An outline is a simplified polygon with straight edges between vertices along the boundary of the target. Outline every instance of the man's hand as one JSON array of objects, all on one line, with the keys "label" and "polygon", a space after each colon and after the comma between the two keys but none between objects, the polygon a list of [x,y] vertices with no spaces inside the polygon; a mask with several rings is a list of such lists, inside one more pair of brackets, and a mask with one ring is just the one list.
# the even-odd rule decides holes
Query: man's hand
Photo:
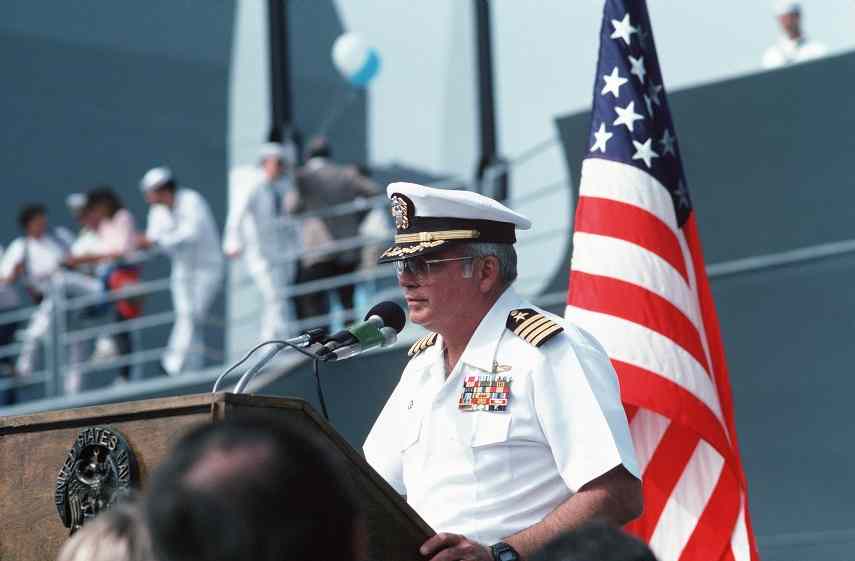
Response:
[{"label": "man's hand", "polygon": [[492,555],[487,547],[464,536],[450,533],[439,533],[426,541],[420,548],[420,553],[432,561],[455,561],[459,560],[472,561],[493,561]]},{"label": "man's hand", "polygon": [[144,235],[139,235],[136,239],[136,247],[143,250],[151,248],[154,242],[148,238]]},{"label": "man's hand", "polygon": [[242,251],[238,249],[239,250],[230,250],[225,252],[226,257],[230,259],[235,259],[239,257],[241,255]]}]

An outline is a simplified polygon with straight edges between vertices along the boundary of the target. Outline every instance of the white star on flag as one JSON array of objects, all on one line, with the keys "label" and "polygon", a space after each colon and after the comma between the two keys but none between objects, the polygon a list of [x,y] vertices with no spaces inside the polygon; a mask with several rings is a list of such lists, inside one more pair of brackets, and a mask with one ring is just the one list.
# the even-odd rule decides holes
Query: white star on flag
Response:
[{"label": "white star on flag", "polygon": [[589,151],[594,152],[598,150],[605,154],[606,152],[606,144],[614,135],[613,133],[607,132],[605,127],[605,123],[601,123],[598,131],[594,133],[595,140],[594,144]]},{"label": "white star on flag", "polygon": [[634,131],[634,121],[643,119],[643,116],[634,112],[634,101],[628,104],[627,107],[623,108],[615,106],[615,110],[619,117],[614,121],[613,125],[617,126],[623,124],[632,132]]},{"label": "white star on flag", "polygon": [[620,76],[619,71],[616,65],[610,75],[603,75],[605,85],[600,94],[605,95],[610,92],[616,98],[618,98],[620,94],[619,90],[622,85],[629,81],[628,79]]},{"label": "white star on flag", "polygon": [[663,87],[662,85],[657,85],[651,82],[648,87],[647,94],[650,98],[657,106],[662,105],[659,98],[659,94]]},{"label": "white star on flag", "polygon": [[630,34],[639,32],[636,28],[632,27],[630,21],[629,14],[626,14],[624,18],[620,21],[612,19],[610,23],[614,26],[614,30],[610,37],[613,39],[620,38],[628,45],[630,44]]},{"label": "white star on flag", "polygon": [[674,193],[678,199],[679,205],[682,207],[688,207],[689,203],[688,194],[683,183],[682,179],[679,180],[677,189],[675,189]]},{"label": "white star on flag", "polygon": [[642,56],[637,59],[630,55],[629,54],[628,58],[632,67],[630,73],[638,76],[639,80],[643,85],[646,72],[644,66],[644,57]]},{"label": "white star on flag", "polygon": [[645,94],[643,96],[647,111],[648,115],[653,118],[653,112],[652,101],[650,97],[649,97]]},{"label": "white star on flag", "polygon": [[652,159],[659,157],[658,154],[653,151],[651,146],[652,138],[649,138],[646,142],[642,143],[634,140],[632,142],[636,149],[636,152],[631,159],[635,160],[642,159],[648,168],[650,168],[652,164]]},{"label": "white star on flag", "polygon": [[669,130],[666,129],[660,141],[659,141],[662,145],[664,154],[676,155],[674,148],[676,137],[672,136]]}]

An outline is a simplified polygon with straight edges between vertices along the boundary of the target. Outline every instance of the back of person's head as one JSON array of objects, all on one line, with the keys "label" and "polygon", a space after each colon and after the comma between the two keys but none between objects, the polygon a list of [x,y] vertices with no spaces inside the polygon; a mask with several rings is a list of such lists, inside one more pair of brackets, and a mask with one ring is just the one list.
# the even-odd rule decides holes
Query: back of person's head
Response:
[{"label": "back of person's head", "polygon": [[177,443],[169,459],[156,470],[148,489],[146,513],[159,561],[266,561],[330,559],[352,560],[362,557],[359,545],[360,514],[342,466],[324,452],[318,443],[295,423],[282,418],[266,415],[245,415],[195,429]]},{"label": "back of person's head", "polygon": [[573,531],[563,534],[548,544],[541,550],[531,557],[531,561],[656,561],[656,558],[648,546],[641,541],[617,528],[602,522],[593,522],[584,525]]},{"label": "back of person's head", "polygon": [[134,502],[118,503],[110,510],[101,513],[85,525],[66,541],[58,554],[57,561],[154,561],[149,533],[146,527],[140,506]]},{"label": "back of person's head", "polygon": [[18,216],[18,224],[22,231],[26,231],[27,227],[32,220],[38,217],[46,216],[46,208],[44,205],[37,203],[25,204],[19,211]]},{"label": "back of person's head", "polygon": [[309,143],[306,149],[306,159],[319,158],[332,158],[332,148],[327,138],[323,137],[314,137]]},{"label": "back of person's head", "polygon": [[103,208],[106,214],[111,217],[119,210],[125,207],[119,197],[111,187],[102,185],[94,188],[87,192],[86,197],[86,209],[89,210],[99,207]]}]

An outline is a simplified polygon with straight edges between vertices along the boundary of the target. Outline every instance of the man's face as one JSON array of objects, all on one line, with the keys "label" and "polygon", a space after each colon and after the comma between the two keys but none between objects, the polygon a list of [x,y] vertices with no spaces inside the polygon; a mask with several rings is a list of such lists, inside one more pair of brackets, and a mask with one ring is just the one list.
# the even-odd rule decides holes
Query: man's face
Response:
[{"label": "man's face", "polygon": [[159,204],[171,207],[173,200],[173,194],[167,189],[160,188],[147,191],[144,194],[146,202],[150,205],[155,205]]},{"label": "man's face", "polygon": [[[476,277],[464,278],[464,272],[467,267],[475,268],[477,264],[465,259],[440,263],[432,263],[428,274],[419,275],[408,271],[399,274],[398,279],[403,291],[409,309],[411,321],[433,331],[442,330],[443,326],[453,324],[462,316],[466,315],[474,302],[479,302],[482,297]],[[431,254],[424,258],[429,261],[462,257],[462,250],[450,250]]]},{"label": "man's face", "polygon": [[268,180],[275,180],[282,176],[285,170],[285,166],[281,159],[273,157],[267,157],[262,162],[262,167]]},{"label": "man's face", "polygon": [[25,228],[28,237],[35,238],[39,238],[43,236],[47,229],[47,218],[45,214],[38,214],[30,219]]},{"label": "man's face", "polygon": [[780,25],[785,34],[791,39],[795,40],[800,38],[801,34],[800,27],[800,12],[790,12],[792,13],[783,14],[778,17]]},{"label": "man's face", "polygon": [[78,223],[83,227],[87,228],[91,230],[95,230],[98,224],[98,220],[96,215],[92,209],[83,208],[77,216]]}]

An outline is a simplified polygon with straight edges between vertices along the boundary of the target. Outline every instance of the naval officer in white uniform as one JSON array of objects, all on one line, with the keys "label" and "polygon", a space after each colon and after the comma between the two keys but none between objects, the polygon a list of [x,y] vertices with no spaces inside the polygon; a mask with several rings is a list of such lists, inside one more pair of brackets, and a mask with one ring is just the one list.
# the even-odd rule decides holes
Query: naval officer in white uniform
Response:
[{"label": "naval officer in white uniform", "polygon": [[197,370],[204,366],[204,330],[209,310],[222,285],[223,262],[218,231],[208,203],[197,191],[187,188],[179,188],[170,168],[158,167],[150,170],[143,177],[140,185],[146,200],[150,205],[146,233],[139,241],[140,248],[156,247],[168,254],[172,263],[170,282],[175,316],[175,322],[161,365],[168,375],[176,375],[182,372]]},{"label": "naval officer in white uniform", "polygon": [[277,143],[266,143],[261,147],[259,165],[239,167],[230,173],[230,201],[223,242],[223,251],[231,260],[243,256],[247,269],[263,299],[263,307],[260,340],[281,339],[288,337],[289,307],[285,290],[294,280],[296,273],[295,255],[301,244],[296,226],[288,216],[297,204],[297,193],[290,179],[290,172],[296,160],[293,149]]},{"label": "naval officer in white uniform", "polygon": [[396,228],[395,244],[383,253],[379,262],[395,262],[412,321],[431,331],[410,348],[411,359],[363,445],[366,459],[439,534],[424,543],[420,552],[429,559],[470,559],[511,561],[525,558],[562,533],[596,518],[621,526],[640,514],[642,501],[640,473],[620,396],[617,377],[603,348],[590,334],[522,299],[511,286],[516,277],[515,229],[528,229],[531,221],[493,200],[475,193],[435,189],[413,184],[395,183],[388,186]]}]

